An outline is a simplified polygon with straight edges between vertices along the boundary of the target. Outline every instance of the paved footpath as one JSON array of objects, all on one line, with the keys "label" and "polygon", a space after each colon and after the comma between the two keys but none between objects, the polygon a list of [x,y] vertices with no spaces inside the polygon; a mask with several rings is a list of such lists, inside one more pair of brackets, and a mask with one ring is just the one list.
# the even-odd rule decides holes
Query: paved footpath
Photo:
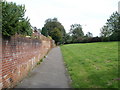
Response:
[{"label": "paved footpath", "polygon": [[67,75],[65,67],[63,62],[63,58],[60,50],[60,47],[56,47],[54,48],[49,52],[47,56],[44,60],[39,66],[35,67],[33,71],[31,72],[30,76],[24,79],[16,88],[67,88],[71,87],[69,85],[70,80],[68,79],[68,75]]}]

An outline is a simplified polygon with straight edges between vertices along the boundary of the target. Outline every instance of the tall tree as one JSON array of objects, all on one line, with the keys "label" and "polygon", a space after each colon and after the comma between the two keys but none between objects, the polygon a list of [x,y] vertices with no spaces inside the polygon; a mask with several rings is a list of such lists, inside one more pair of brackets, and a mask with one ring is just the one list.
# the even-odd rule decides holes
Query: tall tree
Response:
[{"label": "tall tree", "polygon": [[2,4],[2,34],[5,36],[11,36],[17,34],[15,33],[20,34],[27,35],[31,35],[32,33],[31,24],[30,26],[29,20],[28,18],[24,18],[25,13],[26,9],[25,11],[25,6],[23,5],[16,5],[16,3],[11,2],[9,3],[5,1],[3,1]]},{"label": "tall tree", "polygon": [[48,35],[52,37],[53,39],[54,35],[53,37],[54,33],[53,35],[54,28],[56,30],[60,30],[58,32],[62,33],[60,34],[62,38],[60,39],[62,40],[57,40],[56,43],[59,41],[60,43],[64,43],[65,41],[65,35],[66,33],[64,27],[57,19],[57,18],[50,19],[50,18],[46,20],[45,23],[44,27],[43,28],[41,33],[46,36],[48,36]]},{"label": "tall tree", "polygon": [[60,43],[62,40],[62,34],[59,29],[55,27],[51,32],[52,39],[56,41],[55,42],[56,44],[60,44]]},{"label": "tall tree", "polygon": [[81,42],[82,37],[83,39],[84,33],[82,30],[82,26],[79,24],[72,24],[70,30],[70,34],[72,37],[72,41],[75,42]]},{"label": "tall tree", "polygon": [[72,41],[72,36],[68,33],[66,33],[65,38],[65,43],[71,43]]},{"label": "tall tree", "polygon": [[107,22],[106,25],[103,26],[101,30],[101,36],[103,37],[107,37],[111,39],[109,40],[120,40],[120,35],[119,37],[120,33],[120,14],[117,12],[116,12],[112,14],[108,20],[107,18]]},{"label": "tall tree", "polygon": [[89,37],[93,37],[93,34],[91,32],[87,32],[86,36]]},{"label": "tall tree", "polygon": [[112,34],[112,30],[110,29],[109,28],[109,27],[104,25],[101,29],[100,31],[101,33],[100,32],[101,37],[108,37]]},{"label": "tall tree", "polygon": [[108,20],[107,18],[107,23],[106,23],[109,28],[110,29],[114,32],[119,32],[120,30],[120,20],[119,22],[120,14],[117,12],[116,12],[112,14]]},{"label": "tall tree", "polygon": [[120,14],[118,12],[114,12],[116,13],[113,13],[107,21],[107,24],[110,30],[112,30],[112,35],[110,36],[110,40],[116,40],[114,41],[119,40],[120,42]]},{"label": "tall tree", "polygon": [[43,26],[41,33],[42,34],[47,37],[48,37],[48,30],[44,27]]}]

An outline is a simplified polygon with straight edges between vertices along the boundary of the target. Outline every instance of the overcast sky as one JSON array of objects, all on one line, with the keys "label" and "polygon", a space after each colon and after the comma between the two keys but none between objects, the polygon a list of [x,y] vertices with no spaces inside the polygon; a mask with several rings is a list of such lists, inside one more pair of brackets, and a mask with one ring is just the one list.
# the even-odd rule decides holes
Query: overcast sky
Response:
[{"label": "overcast sky", "polygon": [[5,0],[11,2],[16,2],[18,4],[25,4],[26,10],[26,17],[27,15],[30,19],[31,25],[41,29],[44,25],[45,24],[45,20],[49,18],[54,18],[54,17],[58,18],[58,21],[62,23],[62,24],[65,28],[66,32],[69,32],[70,26],[72,24],[81,24],[83,28],[83,30],[85,34],[89,31],[89,32],[93,33],[94,36],[99,36],[100,30],[100,29],[104,24],[105,26],[106,21],[113,12],[118,11],[118,1],[120,0]]}]

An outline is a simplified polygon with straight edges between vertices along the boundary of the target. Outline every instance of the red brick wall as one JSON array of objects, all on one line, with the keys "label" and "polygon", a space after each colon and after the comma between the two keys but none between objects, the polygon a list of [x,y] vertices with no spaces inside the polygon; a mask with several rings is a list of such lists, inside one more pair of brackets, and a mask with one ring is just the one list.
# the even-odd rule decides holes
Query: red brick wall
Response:
[{"label": "red brick wall", "polygon": [[13,87],[14,86],[27,75],[29,71],[33,68],[40,59],[44,57],[47,52],[52,48],[52,40],[49,39],[41,35],[38,39],[31,38],[25,37],[16,36],[11,38],[3,39],[2,42],[2,62],[0,62],[0,65],[2,65],[2,69],[0,66],[0,75],[2,75],[2,80],[0,76],[0,82],[1,86],[3,83],[3,88]]},{"label": "red brick wall", "polygon": [[2,39],[1,41],[2,37],[1,39],[1,33],[0,35],[0,90],[2,87]]}]

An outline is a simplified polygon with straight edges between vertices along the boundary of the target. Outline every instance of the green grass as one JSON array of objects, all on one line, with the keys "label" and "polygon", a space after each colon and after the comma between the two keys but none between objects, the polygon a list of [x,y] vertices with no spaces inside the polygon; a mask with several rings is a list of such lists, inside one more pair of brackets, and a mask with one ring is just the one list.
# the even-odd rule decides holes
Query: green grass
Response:
[{"label": "green grass", "polygon": [[95,43],[77,44],[70,44],[61,46],[61,50],[64,58],[65,64],[67,68],[69,73],[72,80],[72,82],[71,86],[74,88],[118,88],[118,80],[116,80],[118,77],[118,42],[98,42],[100,43]]}]

